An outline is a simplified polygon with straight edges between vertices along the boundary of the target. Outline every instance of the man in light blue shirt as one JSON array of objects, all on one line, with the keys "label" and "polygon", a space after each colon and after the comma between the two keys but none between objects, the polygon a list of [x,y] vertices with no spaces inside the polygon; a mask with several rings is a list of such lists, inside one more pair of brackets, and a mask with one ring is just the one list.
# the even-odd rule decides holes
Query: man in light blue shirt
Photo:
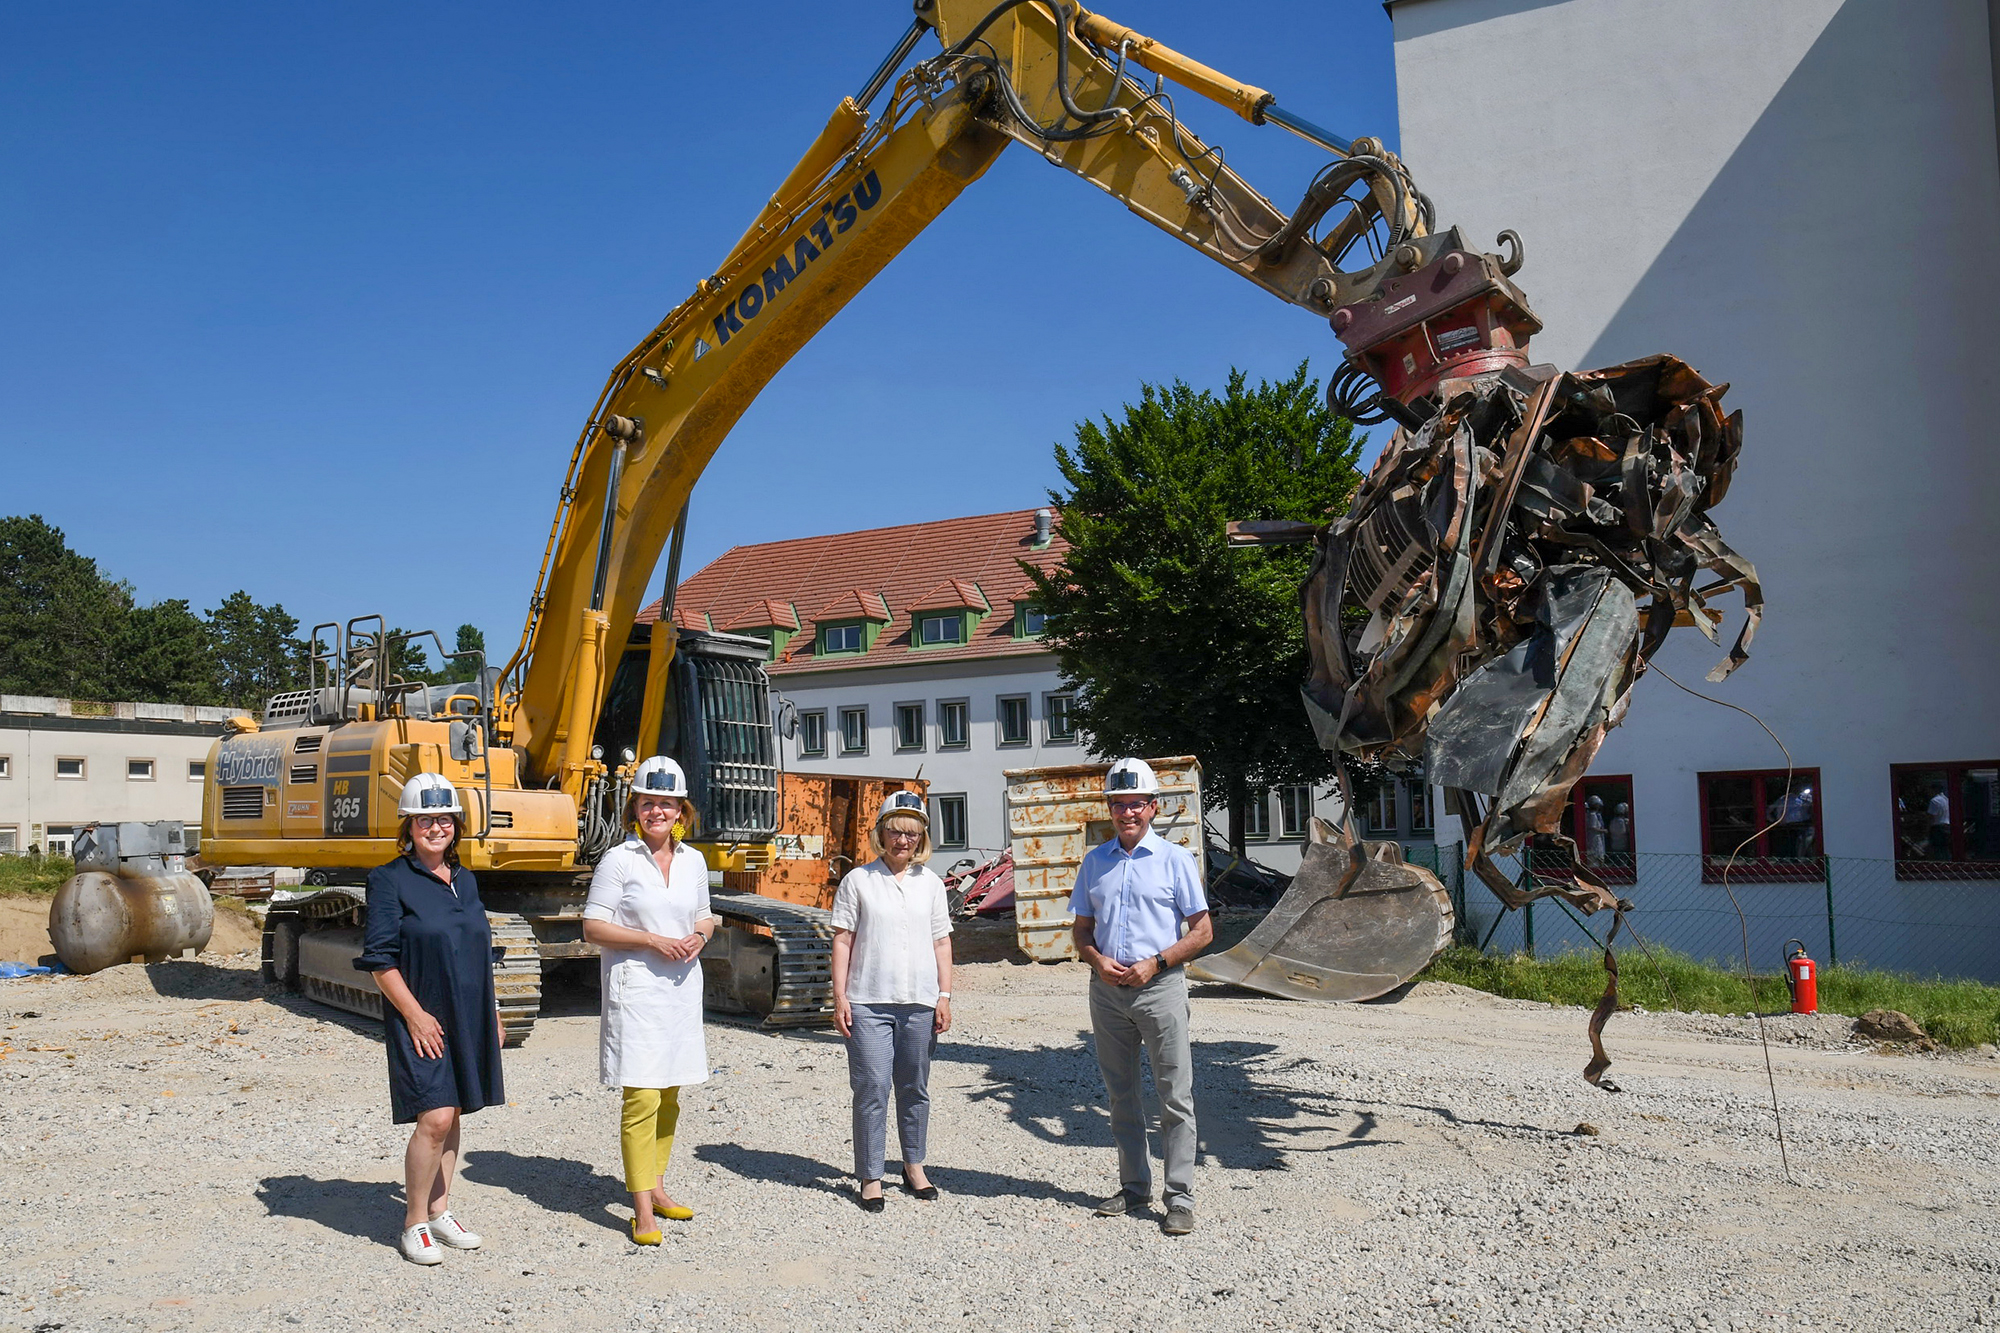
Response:
[{"label": "man in light blue shirt", "polygon": [[1196,1146],[1187,984],[1183,964],[1211,944],[1213,934],[1198,862],[1190,852],[1150,832],[1158,807],[1158,777],[1144,761],[1127,758],[1115,762],[1105,780],[1115,837],[1084,855],[1070,902],[1077,953],[1092,969],[1090,1005],[1097,1058],[1107,1088],[1113,1136],[1119,1152],[1121,1189],[1097,1207],[1099,1215],[1120,1215],[1151,1204],[1152,1172],[1141,1093],[1141,1049],[1151,1064],[1160,1100],[1160,1129],[1166,1178],[1164,1232],[1185,1235],[1193,1229],[1192,1178]]}]

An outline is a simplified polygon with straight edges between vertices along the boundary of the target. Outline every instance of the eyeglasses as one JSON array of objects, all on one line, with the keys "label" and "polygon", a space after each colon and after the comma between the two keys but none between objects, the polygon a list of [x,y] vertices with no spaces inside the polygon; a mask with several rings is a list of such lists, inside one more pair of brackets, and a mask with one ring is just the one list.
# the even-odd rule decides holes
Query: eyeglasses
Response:
[{"label": "eyeglasses", "polygon": [[413,827],[421,830],[439,827],[448,827],[455,824],[455,816],[450,814],[442,815],[417,815],[412,817]]},{"label": "eyeglasses", "polygon": [[1110,809],[1115,813],[1123,813],[1141,810],[1154,803],[1152,797],[1133,800],[1112,800],[1108,802]]},{"label": "eyeglasses", "polygon": [[889,830],[884,833],[883,837],[885,842],[906,841],[920,842],[924,835],[919,831]]}]

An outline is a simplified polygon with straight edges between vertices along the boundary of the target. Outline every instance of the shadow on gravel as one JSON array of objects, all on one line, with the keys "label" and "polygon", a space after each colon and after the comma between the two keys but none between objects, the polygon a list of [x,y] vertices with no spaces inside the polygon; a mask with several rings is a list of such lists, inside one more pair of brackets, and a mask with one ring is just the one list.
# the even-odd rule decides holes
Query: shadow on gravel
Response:
[{"label": "shadow on gravel", "polygon": [[391,1240],[400,1229],[403,1207],[403,1192],[400,1182],[377,1181],[317,1180],[303,1175],[269,1177],[259,1182],[256,1194],[271,1216],[302,1218],[366,1241]]},{"label": "shadow on gravel", "polygon": [[744,1179],[767,1181],[842,1194],[847,1192],[842,1184],[848,1173],[841,1168],[801,1155],[748,1148],[732,1144],[701,1144],[694,1149],[694,1155],[698,1160],[718,1166]]},{"label": "shadow on gravel", "polygon": [[[1329,1152],[1394,1144],[1397,1140],[1379,1138],[1375,1113],[1334,1097],[1289,1086],[1270,1076],[1317,1062],[1284,1055],[1271,1043],[1192,1040],[1196,1112],[1202,1157],[1211,1164],[1242,1170],[1284,1169],[1286,1152]],[[1050,1145],[1112,1146],[1105,1095],[1090,1032],[1079,1031],[1075,1046],[1016,1049],[946,1041],[939,1044],[933,1060],[984,1066],[988,1086],[970,1091],[970,1100],[995,1102],[1015,1125]],[[1157,1132],[1157,1098],[1148,1069],[1145,1093],[1149,1124]],[[982,1193],[976,1186],[960,1192]]]},{"label": "shadow on gravel", "polygon": [[[744,1178],[781,1183],[845,1195],[849,1193],[847,1170],[796,1154],[753,1149],[727,1144],[707,1144],[695,1148],[695,1156]],[[1054,1200],[1083,1205],[1095,1205],[1097,1197],[1059,1188],[1048,1182],[1028,1180],[987,1171],[963,1168],[932,1162],[927,1164],[927,1173],[944,1194],[986,1198],[1011,1197]],[[892,1155],[887,1164],[891,1178],[899,1179],[900,1165]],[[890,1152],[896,1151],[892,1136]]]},{"label": "shadow on gravel", "polygon": [[518,1194],[550,1212],[570,1214],[624,1235],[627,1228],[626,1220],[608,1211],[611,1203],[630,1201],[623,1180],[599,1173],[589,1163],[541,1156],[524,1156],[504,1151],[485,1150],[465,1153],[461,1173],[465,1179]]}]

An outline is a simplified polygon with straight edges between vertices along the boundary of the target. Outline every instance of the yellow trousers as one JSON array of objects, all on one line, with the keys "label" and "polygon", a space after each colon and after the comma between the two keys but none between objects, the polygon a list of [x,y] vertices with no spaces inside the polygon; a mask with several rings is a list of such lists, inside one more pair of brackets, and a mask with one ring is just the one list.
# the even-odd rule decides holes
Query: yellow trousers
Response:
[{"label": "yellow trousers", "polygon": [[621,1145],[627,1191],[641,1193],[658,1187],[670,1158],[679,1112],[677,1087],[662,1089],[627,1087],[623,1090],[621,1121]]}]

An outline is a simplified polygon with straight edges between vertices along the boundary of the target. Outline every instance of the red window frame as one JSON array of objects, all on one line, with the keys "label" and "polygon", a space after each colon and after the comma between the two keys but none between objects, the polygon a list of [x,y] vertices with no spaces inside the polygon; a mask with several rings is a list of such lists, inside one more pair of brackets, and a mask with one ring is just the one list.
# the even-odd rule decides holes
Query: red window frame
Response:
[{"label": "red window frame", "polygon": [[[1790,769],[1791,781],[1807,785],[1812,790],[1811,822],[1814,853],[1802,858],[1773,858],[1768,851],[1771,830],[1760,831],[1751,846],[1727,869],[1730,882],[1793,882],[1819,880],[1825,875],[1822,815],[1825,798],[1818,768]],[[1714,846],[1711,819],[1711,783],[1725,780],[1750,780],[1753,811],[1768,811],[1772,784],[1782,786],[1787,778],[1787,769],[1703,772],[1697,774],[1703,855],[1702,876],[1704,883],[1721,883],[1733,846]],[[1758,818],[1758,828],[1769,821],[1767,816]]]},{"label": "red window frame", "polygon": [[[2000,877],[2000,861],[1991,856],[1975,857],[1968,853],[1966,833],[1967,812],[1963,787],[1967,771],[2000,769],[2000,760],[1891,764],[1890,815],[1897,880],[1983,879]],[[1945,774],[1949,816],[1950,844],[1948,860],[1906,856],[1906,834],[1900,825],[1896,805],[1900,777],[1912,773],[1941,773]]]},{"label": "red window frame", "polygon": [[[1626,803],[1635,806],[1632,775],[1588,775],[1575,783],[1564,811],[1562,832],[1572,839],[1580,850],[1587,849],[1588,823],[1588,798],[1607,789],[1622,790],[1627,794]],[[1601,863],[1585,864],[1607,883],[1629,884],[1636,881],[1637,834],[1635,813],[1630,816],[1629,850]],[[1532,849],[1537,870],[1568,871],[1574,867],[1574,861],[1558,848],[1538,845]]]}]

